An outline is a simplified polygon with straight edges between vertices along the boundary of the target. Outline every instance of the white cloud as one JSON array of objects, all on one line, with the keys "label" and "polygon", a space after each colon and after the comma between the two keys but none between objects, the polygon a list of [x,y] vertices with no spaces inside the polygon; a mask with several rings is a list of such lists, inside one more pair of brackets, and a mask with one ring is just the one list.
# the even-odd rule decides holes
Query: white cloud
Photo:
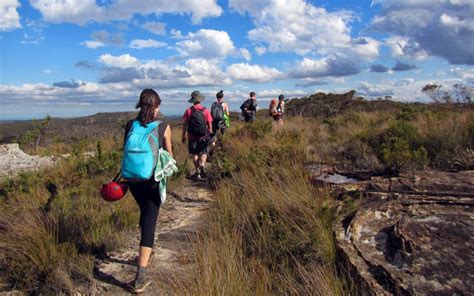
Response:
[{"label": "white cloud", "polygon": [[105,65],[110,67],[123,68],[136,67],[140,65],[140,64],[139,60],[132,56],[128,54],[126,54],[118,56],[113,56],[109,54],[106,54],[99,57],[99,61]]},{"label": "white cloud", "polygon": [[314,60],[309,58],[305,58],[297,63],[295,67],[289,72],[290,77],[297,78],[314,78],[330,76],[335,77],[340,77],[352,75],[356,74],[360,72],[359,66],[352,61],[341,57],[331,56],[331,57]]},{"label": "white cloud", "polygon": [[298,82],[297,82],[295,86],[297,87],[301,87],[308,88],[308,87],[324,85],[328,84],[328,82],[320,79],[307,78],[303,78],[305,79],[302,79]]},{"label": "white cloud", "polygon": [[53,73],[54,72],[50,69],[45,69],[42,71],[43,73],[48,75]]},{"label": "white cloud", "polygon": [[427,52],[420,47],[420,44],[408,38],[400,36],[394,36],[386,39],[385,43],[389,48],[393,57],[407,57],[419,60],[422,60],[428,57]]},{"label": "white cloud", "polygon": [[139,39],[134,39],[136,40],[132,40],[129,45],[130,48],[138,49],[149,48],[158,48],[163,47],[167,45],[166,43],[151,39],[145,39],[147,40]]},{"label": "white cloud", "polygon": [[97,48],[111,45],[114,46],[120,46],[124,45],[125,41],[122,35],[122,33],[117,33],[111,34],[108,32],[104,30],[99,30],[101,31],[94,31],[91,35],[92,40],[88,40],[80,43],[80,44],[92,49],[96,49]]},{"label": "white cloud", "polygon": [[222,12],[222,8],[216,3],[216,0],[165,0],[159,1],[137,0],[127,0],[117,1],[105,6],[99,6],[95,0],[30,0],[30,4],[36,9],[40,11],[45,21],[56,23],[68,22],[82,25],[90,21],[104,22],[118,20],[125,20],[132,19],[135,14],[145,15],[166,13],[183,14],[192,14],[191,20],[195,24],[200,23],[203,18],[220,16]]},{"label": "white cloud", "polygon": [[239,80],[255,82],[266,82],[277,79],[282,77],[282,73],[276,69],[258,65],[252,65],[245,63],[240,63],[238,64],[234,64],[228,67],[227,71],[232,78]]},{"label": "white cloud", "polygon": [[260,56],[266,53],[267,49],[266,47],[256,46],[255,48],[255,52]]},{"label": "white cloud", "polygon": [[235,49],[232,41],[227,32],[207,29],[201,29],[194,33],[189,33],[184,40],[176,43],[179,52],[184,56],[198,58],[222,58],[234,53]]},{"label": "white cloud", "polygon": [[375,1],[381,5],[381,13],[374,17],[371,23],[371,29],[391,34],[393,38],[386,40],[394,55],[406,55],[417,58],[424,57],[428,55],[441,57],[446,59],[452,64],[474,64],[474,1],[452,1],[448,0],[430,1],[396,0]]},{"label": "white cloud", "polygon": [[426,84],[434,84],[441,85],[447,89],[452,87],[453,85],[462,82],[458,79],[445,79],[423,80],[416,81],[412,78],[406,78],[402,79],[384,80],[376,83],[364,81],[360,82],[356,88],[357,94],[369,98],[374,98],[378,97],[391,96],[393,100],[408,102],[414,101],[431,102],[430,98],[424,94],[421,90]]},{"label": "white cloud", "polygon": [[201,86],[230,85],[231,81],[225,72],[220,68],[218,59],[188,59],[182,64],[169,64],[165,61],[155,60],[140,61],[136,58],[127,54],[119,56],[114,56],[107,54],[100,56],[99,61],[103,66],[100,73],[99,82],[105,84],[129,83],[138,88],[144,88],[153,85],[154,87],[169,88],[188,86]]},{"label": "white cloud", "polygon": [[170,31],[171,37],[171,38],[176,39],[182,39],[184,38],[181,31],[179,30],[173,29]]},{"label": "white cloud", "polygon": [[409,78],[405,78],[398,80],[393,84],[396,86],[405,86],[413,84],[415,81],[415,79],[410,77]]},{"label": "white cloud", "polygon": [[[247,0],[232,0],[229,4],[235,10],[241,13],[249,13],[253,18],[256,28],[249,31],[248,36],[251,40],[259,44],[265,44],[269,52],[295,52],[300,55],[321,54],[319,55],[335,54],[353,59],[374,60],[378,55],[379,42],[370,38],[360,38],[352,39],[350,23],[356,18],[352,12],[345,10],[330,12],[324,8],[315,6],[304,0],[272,0],[251,2]],[[256,53],[264,54],[262,47]]]},{"label": "white cloud", "polygon": [[469,69],[458,67],[454,67],[456,68],[451,68],[450,71],[456,76],[464,80],[474,80],[474,69]]},{"label": "white cloud", "polygon": [[18,13],[17,8],[21,6],[20,2],[17,0],[2,0],[0,3],[0,31],[10,31],[21,27],[20,21],[20,17]]},{"label": "white cloud", "polygon": [[388,86],[378,84],[374,85],[368,82],[364,81],[363,81],[361,82],[360,82],[358,87],[356,88],[357,90],[358,95],[360,95],[368,97],[378,97],[393,96],[394,94],[392,85]]},{"label": "white cloud", "polygon": [[87,48],[94,49],[102,47],[103,47],[107,44],[102,43],[104,42],[88,40],[83,42],[82,42],[79,44],[86,46]]},{"label": "white cloud", "polygon": [[165,35],[166,33],[166,26],[164,23],[158,22],[147,22],[143,24],[143,28],[144,28],[153,33],[159,35]]},{"label": "white cloud", "polygon": [[251,53],[246,48],[242,48],[241,50],[240,48],[240,52],[242,56],[246,61],[250,61],[251,59]]},{"label": "white cloud", "polygon": [[248,13],[251,15],[256,16],[268,5],[270,1],[266,0],[261,0],[257,1],[253,0],[229,0],[229,7],[230,7],[234,10],[242,14]]},{"label": "white cloud", "polygon": [[45,21],[56,23],[67,22],[80,24],[84,24],[89,21],[98,19],[105,13],[105,9],[103,7],[99,7],[94,0],[61,0],[57,1],[53,0],[30,0],[30,4],[36,9],[40,11]]}]

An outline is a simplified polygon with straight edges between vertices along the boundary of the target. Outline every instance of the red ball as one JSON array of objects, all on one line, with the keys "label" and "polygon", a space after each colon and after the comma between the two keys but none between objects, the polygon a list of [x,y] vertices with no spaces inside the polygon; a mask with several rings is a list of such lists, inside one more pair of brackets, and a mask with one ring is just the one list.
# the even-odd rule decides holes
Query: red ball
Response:
[{"label": "red ball", "polygon": [[128,188],[128,186],[126,182],[120,181],[122,182],[110,182],[106,184],[102,185],[101,189],[100,190],[101,195],[104,200],[111,202],[117,201],[123,198],[127,192]]}]

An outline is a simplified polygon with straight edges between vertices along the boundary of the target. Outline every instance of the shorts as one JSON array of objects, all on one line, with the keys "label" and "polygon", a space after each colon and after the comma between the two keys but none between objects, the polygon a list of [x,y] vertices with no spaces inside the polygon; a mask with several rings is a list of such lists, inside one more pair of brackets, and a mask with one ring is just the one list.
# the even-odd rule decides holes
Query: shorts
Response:
[{"label": "shorts", "polygon": [[210,154],[209,153],[209,141],[207,137],[204,138],[199,140],[189,140],[188,138],[188,150],[189,154],[194,155]]},{"label": "shorts", "polygon": [[252,113],[244,113],[244,118],[245,122],[251,122],[251,123],[255,121],[256,117],[254,112],[250,112]]},{"label": "shorts", "polygon": [[225,134],[224,133],[226,127],[225,124],[223,120],[219,121],[215,120],[212,123],[213,132],[212,134],[213,136],[217,134],[218,130],[222,131],[221,132],[221,134]]},{"label": "shorts", "polygon": [[273,115],[273,120],[275,121],[279,121],[283,119],[283,115],[279,114],[275,115]]}]

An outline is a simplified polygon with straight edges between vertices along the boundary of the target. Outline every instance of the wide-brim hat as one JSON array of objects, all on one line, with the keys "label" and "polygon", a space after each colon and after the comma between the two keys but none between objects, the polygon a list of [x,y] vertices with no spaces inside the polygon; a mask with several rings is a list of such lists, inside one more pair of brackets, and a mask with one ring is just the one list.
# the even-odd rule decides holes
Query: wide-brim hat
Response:
[{"label": "wide-brim hat", "polygon": [[205,98],[205,96],[201,95],[202,94],[198,91],[193,91],[191,95],[191,98],[187,101],[190,103],[197,103],[202,102]]}]

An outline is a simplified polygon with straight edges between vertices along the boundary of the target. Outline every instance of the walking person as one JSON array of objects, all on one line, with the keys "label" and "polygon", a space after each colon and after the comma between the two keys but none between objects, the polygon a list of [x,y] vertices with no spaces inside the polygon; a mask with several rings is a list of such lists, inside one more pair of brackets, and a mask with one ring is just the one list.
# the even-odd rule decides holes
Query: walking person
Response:
[{"label": "walking person", "polygon": [[257,104],[256,97],[256,93],[254,92],[250,92],[250,98],[245,101],[241,106],[242,114],[244,118],[245,122],[249,122],[252,123],[256,120]]},{"label": "walking person", "polygon": [[[161,102],[159,95],[152,89],[144,89],[135,108],[140,109],[138,116],[134,119],[128,121],[125,128],[124,151],[124,155],[121,172],[122,176],[127,182],[130,190],[140,209],[140,217],[139,224],[141,231],[141,237],[139,245],[139,252],[135,279],[131,284],[132,292],[137,293],[142,293],[151,282],[147,276],[146,272],[152,253],[155,236],[155,229],[159,211],[163,198],[160,194],[160,182],[155,181],[155,170],[159,155],[160,148],[164,149],[172,156],[171,130],[168,124],[157,121]],[[145,149],[139,150],[144,147]]]},{"label": "walking person", "polygon": [[225,129],[227,128],[226,121],[227,123],[226,116],[228,119],[230,114],[229,112],[229,108],[227,103],[223,102],[224,98],[223,90],[220,90],[216,95],[216,101],[212,105],[211,110],[211,114],[213,119],[212,126],[212,135],[213,139],[217,134],[219,130],[223,136]]},{"label": "walking person", "polygon": [[210,136],[212,132],[212,125],[213,119],[209,110],[201,105],[201,102],[206,98],[197,91],[193,91],[188,102],[194,104],[186,110],[183,116],[182,142],[186,144],[186,135],[187,133],[188,147],[189,154],[193,156],[193,162],[195,169],[195,173],[191,175],[191,178],[196,179],[205,179],[206,177],[205,167],[209,151]]},{"label": "walking person", "polygon": [[285,104],[284,99],[284,95],[280,94],[278,98],[278,101],[274,99],[271,101],[269,109],[270,114],[273,118],[274,122],[279,126],[283,125],[284,110]]}]

